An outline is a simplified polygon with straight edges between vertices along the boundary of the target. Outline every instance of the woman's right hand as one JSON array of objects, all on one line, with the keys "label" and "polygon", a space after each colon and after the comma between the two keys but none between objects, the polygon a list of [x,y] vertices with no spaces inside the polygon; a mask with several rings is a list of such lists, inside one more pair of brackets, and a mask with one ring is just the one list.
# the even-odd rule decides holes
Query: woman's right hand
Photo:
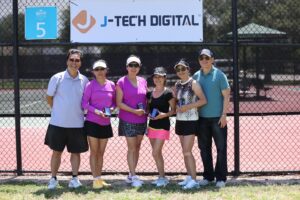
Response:
[{"label": "woman's right hand", "polygon": [[94,113],[95,111],[95,115],[96,114],[104,118],[108,118],[101,110],[95,109]]},{"label": "woman's right hand", "polygon": [[179,107],[178,105],[176,108],[176,113],[182,113],[186,112],[191,109],[189,106],[190,105],[184,105]]},{"label": "woman's right hand", "polygon": [[135,114],[139,116],[141,116],[145,114],[145,111],[142,109],[136,109],[134,110],[134,114]]}]

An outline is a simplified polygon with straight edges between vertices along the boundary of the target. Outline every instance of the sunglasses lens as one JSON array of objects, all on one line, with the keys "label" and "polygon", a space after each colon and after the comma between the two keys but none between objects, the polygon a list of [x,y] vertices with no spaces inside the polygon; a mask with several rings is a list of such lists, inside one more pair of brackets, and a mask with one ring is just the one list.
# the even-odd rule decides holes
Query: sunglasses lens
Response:
[{"label": "sunglasses lens", "polygon": [[104,68],[95,68],[94,71],[104,71],[106,69]]},{"label": "sunglasses lens", "polygon": [[210,57],[206,56],[201,56],[200,55],[199,60],[210,60]]},{"label": "sunglasses lens", "polygon": [[138,68],[140,66],[136,63],[130,63],[129,66],[130,67]]},{"label": "sunglasses lens", "polygon": [[176,72],[178,72],[182,71],[182,72],[186,71],[186,68],[184,67],[180,68],[176,68]]},{"label": "sunglasses lens", "polygon": [[72,62],[78,62],[76,63],[80,62],[80,59],[68,59]]}]

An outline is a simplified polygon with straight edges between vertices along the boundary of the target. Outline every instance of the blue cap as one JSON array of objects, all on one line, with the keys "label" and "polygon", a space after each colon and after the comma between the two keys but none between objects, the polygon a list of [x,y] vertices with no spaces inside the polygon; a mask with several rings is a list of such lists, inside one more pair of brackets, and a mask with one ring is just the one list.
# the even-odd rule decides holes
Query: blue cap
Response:
[{"label": "blue cap", "polygon": [[208,56],[209,57],[213,57],[213,53],[208,49],[202,49],[199,54],[199,56],[204,55]]}]

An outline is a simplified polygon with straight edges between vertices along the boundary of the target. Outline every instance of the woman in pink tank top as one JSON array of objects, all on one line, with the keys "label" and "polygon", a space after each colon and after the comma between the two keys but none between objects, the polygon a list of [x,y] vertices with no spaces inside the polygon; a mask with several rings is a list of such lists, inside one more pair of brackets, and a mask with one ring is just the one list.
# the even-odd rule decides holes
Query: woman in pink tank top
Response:
[{"label": "woman in pink tank top", "polygon": [[94,180],[93,181],[93,188],[97,189],[111,185],[104,181],[101,177],[102,170],[103,164],[103,159],[108,140],[109,138],[113,137],[113,133],[110,120],[110,113],[115,107],[115,84],[111,81],[106,78],[106,75],[108,71],[108,67],[105,60],[97,60],[93,65],[92,72],[95,78],[88,83],[85,88],[84,93],[82,100],[82,108],[88,111],[85,120],[84,126],[87,136],[90,149],[90,166]]},{"label": "woman in pink tank top", "polygon": [[135,171],[138,162],[140,146],[144,135],[146,131],[147,123],[147,116],[145,112],[146,104],[147,83],[145,79],[136,75],[140,72],[141,62],[140,58],[134,55],[128,57],[126,64],[126,68],[129,74],[120,78],[117,83],[116,90],[116,103],[120,110],[119,113],[119,126],[118,128],[119,132],[119,136],[125,136],[127,144],[128,149],[127,154],[127,160],[129,168],[129,175],[126,180],[126,182],[131,184],[134,187],[140,187],[143,183],[136,175]]}]

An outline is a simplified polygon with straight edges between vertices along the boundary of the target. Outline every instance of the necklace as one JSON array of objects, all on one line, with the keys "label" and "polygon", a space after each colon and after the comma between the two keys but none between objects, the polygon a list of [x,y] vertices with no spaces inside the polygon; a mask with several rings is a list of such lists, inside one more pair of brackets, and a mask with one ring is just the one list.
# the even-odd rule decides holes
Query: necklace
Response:
[{"label": "necklace", "polygon": [[163,88],[159,88],[159,90],[156,88],[154,88],[154,91],[159,93],[164,91],[165,89],[165,87],[161,87]]},{"label": "necklace", "polygon": [[180,84],[183,85],[190,81],[191,79],[191,77],[188,78],[188,79],[183,82],[184,81],[180,81]]},{"label": "necklace", "polygon": [[161,90],[157,90],[155,87],[153,90],[153,96],[156,98],[160,97],[163,93],[165,91],[165,87],[164,86]]}]

